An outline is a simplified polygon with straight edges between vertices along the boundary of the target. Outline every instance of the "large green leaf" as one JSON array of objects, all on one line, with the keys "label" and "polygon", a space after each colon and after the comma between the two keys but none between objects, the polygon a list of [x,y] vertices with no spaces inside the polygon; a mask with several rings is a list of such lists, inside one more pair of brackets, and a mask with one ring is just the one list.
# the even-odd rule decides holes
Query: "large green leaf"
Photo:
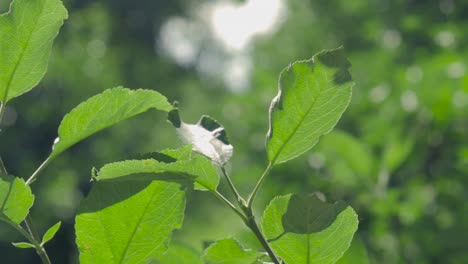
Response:
[{"label": "large green leaf", "polygon": [[92,188],[88,196],[83,200],[76,218],[76,229],[77,243],[80,253],[80,263],[84,264],[91,263],[147,263],[152,259],[164,253],[167,249],[168,239],[174,229],[181,228],[185,206],[185,195],[179,184],[165,181],[136,181],[131,183],[124,181],[114,181],[110,182],[98,182]]},{"label": "large green leaf", "polygon": [[169,111],[173,108],[164,96],[155,91],[139,89],[140,90],[132,90],[120,87],[107,90],[102,93],[95,96],[80,104],[76,107],[63,118],[58,130],[58,142],[54,143],[54,148],[51,157],[56,156],[71,146],[85,138],[99,131],[131,117],[146,111],[152,108],[165,111]]},{"label": "large green leaf", "polygon": [[25,218],[28,214],[30,209],[34,202],[34,197],[29,186],[25,184],[25,182],[23,179],[7,175],[2,175],[4,176],[0,176],[0,219],[3,218],[4,220],[11,221],[19,225]]},{"label": "large green leaf", "polygon": [[135,160],[128,160],[107,164],[100,169],[99,173],[95,179],[99,181],[122,179],[129,180],[142,180],[163,179],[167,177],[174,180],[178,179],[173,173],[183,177],[192,177],[195,182],[195,189],[200,190],[216,190],[219,180],[219,176],[215,168],[210,160],[204,156],[192,152],[192,147],[188,145],[180,149],[174,150],[166,150],[159,153],[153,153],[146,158]]},{"label": "large green leaf", "polygon": [[67,11],[60,0],[14,0],[11,5],[9,13],[0,16],[0,101],[6,102],[32,89],[41,80],[47,69],[48,59],[54,39],[67,16]]},{"label": "large green leaf", "polygon": [[203,257],[204,261],[209,264],[247,264],[260,263],[256,260],[260,257],[261,253],[251,250],[246,250],[242,248],[238,242],[233,239],[223,239],[218,241],[217,241],[208,247],[205,251]]},{"label": "large green leaf", "polygon": [[275,252],[288,264],[303,264],[318,263],[323,264],[334,263],[341,258],[350,245],[358,226],[358,219],[356,214],[352,208],[341,203],[330,204],[320,201],[315,195],[303,194],[296,194],[278,197],[273,200],[265,210],[262,225],[264,233]]},{"label": "large green leaf", "polygon": [[350,65],[344,54],[343,48],[318,53],[310,60],[293,63],[280,74],[278,95],[274,98],[270,107],[270,125],[267,137],[267,150],[270,163],[281,163],[296,157],[313,147],[317,142],[320,136],[329,133],[335,125],[348,105],[350,100],[353,83],[348,69]]},{"label": "large green leaf", "polygon": [[154,261],[150,263],[154,264],[203,264],[202,260],[201,260],[199,252],[187,246],[181,244],[177,244],[171,243],[171,244],[167,252],[162,255],[157,257],[158,258]]}]

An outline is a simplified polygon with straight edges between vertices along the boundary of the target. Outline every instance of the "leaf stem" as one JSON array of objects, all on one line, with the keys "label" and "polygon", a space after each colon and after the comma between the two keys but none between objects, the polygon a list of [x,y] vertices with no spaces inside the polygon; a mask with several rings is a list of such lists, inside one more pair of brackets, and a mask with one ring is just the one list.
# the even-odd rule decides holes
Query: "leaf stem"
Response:
[{"label": "leaf stem", "polygon": [[32,219],[29,214],[24,221],[26,226],[34,241],[34,245],[36,249],[36,251],[40,258],[43,263],[44,264],[51,264],[51,262],[45,249],[41,244],[39,241],[39,237],[38,233],[33,224]]},{"label": "leaf stem", "polygon": [[226,179],[231,190],[233,192],[238,203],[241,208],[245,208],[247,206],[245,201],[241,195],[239,193],[237,189],[233,183],[230,177],[227,173],[224,167],[225,166],[222,166],[220,167],[223,174]]},{"label": "leaf stem", "polygon": [[[251,203],[247,204],[237,190],[235,186],[223,166],[220,166],[221,170],[227,181],[232,191],[236,197],[238,203],[243,212],[243,213],[238,209],[231,203],[220,194],[216,192],[220,197],[224,198],[225,202],[240,216],[246,225],[255,235],[272,260],[276,264],[280,264],[282,263],[278,258],[270,246],[268,242],[264,236],[257,223],[253,214],[252,205]],[[254,197],[260,186],[262,182],[271,169],[272,165],[270,163],[254,189],[253,196],[251,194],[251,198]],[[253,198],[248,200],[253,201]]]},{"label": "leaf stem", "polygon": [[220,193],[216,190],[217,191],[212,191],[212,192],[215,196],[229,207],[238,215],[240,216],[243,221],[247,221],[247,217],[236,207],[226,198]]},{"label": "leaf stem", "polygon": [[33,244],[35,243],[35,242],[31,235],[26,231],[19,225],[18,225],[5,216],[6,215],[0,214],[0,221],[2,221],[6,223],[14,228],[20,233],[30,242]]},{"label": "leaf stem", "polygon": [[28,179],[26,182],[27,185],[29,185],[35,180],[37,176],[48,164],[52,159],[52,156],[49,156],[34,172]]},{"label": "leaf stem", "polygon": [[[31,244],[33,244],[39,257],[40,257],[43,264],[51,264],[51,262],[45,250],[40,244],[40,242],[34,238],[32,234],[29,233],[20,226],[12,221],[2,213],[0,213],[0,221],[2,221],[6,223],[11,226],[24,236]],[[25,222],[28,229],[29,230],[27,219]]]},{"label": "leaf stem", "polygon": [[8,173],[1,157],[0,158],[0,176],[3,175],[7,175]]},{"label": "leaf stem", "polygon": [[252,208],[253,203],[258,191],[263,183],[267,175],[269,175],[270,172],[273,166],[273,162],[270,162],[263,173],[259,180],[257,182],[247,201],[247,206],[248,208]]}]

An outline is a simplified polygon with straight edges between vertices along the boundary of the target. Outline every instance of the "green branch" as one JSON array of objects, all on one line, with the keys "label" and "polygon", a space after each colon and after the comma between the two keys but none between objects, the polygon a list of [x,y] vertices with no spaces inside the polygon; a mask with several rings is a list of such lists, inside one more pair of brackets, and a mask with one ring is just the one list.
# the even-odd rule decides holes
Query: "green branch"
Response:
[{"label": "green branch", "polygon": [[273,162],[270,162],[260,178],[257,182],[247,201],[247,206],[248,208],[252,208],[253,203],[258,191],[262,185],[266,178],[269,174],[273,166]]},{"label": "green branch", "polygon": [[33,173],[28,179],[26,182],[27,185],[29,185],[35,180],[37,176],[48,164],[52,159],[52,156],[49,156]]},{"label": "green branch", "polygon": [[0,156],[0,176],[3,175],[8,175],[8,173],[2,159],[1,158]]},{"label": "green branch", "polygon": [[238,203],[241,208],[246,208],[246,203],[242,196],[240,195],[237,189],[232,181],[230,177],[223,166],[220,167],[223,174],[226,179],[231,190],[235,196],[236,199]]},{"label": "green branch", "polygon": [[38,239],[34,237],[33,232],[32,222],[30,222],[30,218],[25,219],[25,223],[28,229],[28,231],[24,230],[21,226],[15,223],[9,219],[2,213],[0,213],[0,221],[2,221],[9,225],[15,229],[27,239],[34,247],[41,260],[43,264],[51,264],[51,262],[44,248],[40,243]]}]

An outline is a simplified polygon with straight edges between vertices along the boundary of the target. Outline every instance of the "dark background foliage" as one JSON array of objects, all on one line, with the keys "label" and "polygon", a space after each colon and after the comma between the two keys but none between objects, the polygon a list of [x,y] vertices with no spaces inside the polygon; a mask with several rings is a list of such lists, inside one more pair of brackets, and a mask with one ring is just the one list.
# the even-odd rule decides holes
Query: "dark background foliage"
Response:
[{"label": "dark background foliage", "polygon": [[[244,194],[250,190],[266,164],[264,145],[269,101],[276,94],[278,73],[292,61],[309,58],[318,51],[343,45],[353,66],[351,70],[356,83],[351,104],[334,133],[323,137],[320,143],[305,156],[274,169],[257,201],[258,215],[274,195],[296,192],[322,192],[330,201],[344,199],[356,209],[360,218],[359,236],[365,243],[372,263],[464,263],[468,258],[468,196],[466,190],[468,183],[468,81],[467,68],[468,48],[468,2],[451,0],[425,1],[355,0],[319,1],[283,1],[283,14],[272,32],[255,37],[245,46],[230,48],[219,41],[201,7],[220,5],[219,1],[192,1],[66,0],[65,4],[71,14],[54,45],[48,72],[37,88],[10,104],[3,124],[0,146],[0,153],[10,173],[27,178],[48,154],[62,116],[81,101],[108,88],[120,85],[131,88],[154,89],[179,102],[183,119],[193,123],[203,114],[209,114],[223,123],[235,148],[231,174]],[[31,214],[41,232],[59,220],[65,222],[56,238],[46,246],[54,263],[77,263],[78,255],[74,240],[74,215],[81,199],[89,188],[90,168],[138,154],[181,145],[162,113],[150,112],[105,131],[75,146],[53,162],[32,186],[37,199]],[[207,193],[190,193],[185,226],[172,237],[201,251],[203,243],[231,235],[255,247],[255,243],[240,221]],[[7,242],[22,239],[6,226],[0,223],[0,255],[2,263],[39,263],[34,251],[16,249]],[[253,23],[257,20],[230,20],[231,25]],[[7,11],[9,2],[2,0],[0,10]],[[236,34],[228,27],[223,30],[229,37]],[[268,13],[268,8],[264,8],[257,19]],[[236,1],[240,5],[250,1]]]}]

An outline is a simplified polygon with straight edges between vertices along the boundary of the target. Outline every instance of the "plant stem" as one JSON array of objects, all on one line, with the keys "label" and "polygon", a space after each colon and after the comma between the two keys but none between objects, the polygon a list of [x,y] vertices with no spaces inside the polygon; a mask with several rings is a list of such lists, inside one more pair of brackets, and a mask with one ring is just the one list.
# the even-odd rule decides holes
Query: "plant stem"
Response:
[{"label": "plant stem", "polygon": [[24,236],[27,240],[33,244],[35,244],[35,242],[31,235],[20,226],[13,222],[5,216],[2,214],[0,214],[0,221],[2,221],[16,229],[16,230]]},{"label": "plant stem", "polygon": [[51,262],[45,249],[40,243],[40,239],[36,229],[35,228],[32,221],[32,218],[28,215],[25,220],[25,224],[35,243],[33,243],[36,249],[36,251],[39,256],[44,264],[51,264]]},{"label": "plant stem", "polygon": [[247,208],[246,212],[245,212],[247,216],[247,220],[245,220],[245,223],[251,230],[256,236],[259,241],[267,252],[274,264],[282,264],[281,260],[278,258],[270,246],[259,227],[256,221],[251,208]]},{"label": "plant stem", "polygon": [[4,164],[0,156],[0,176],[3,175],[7,175],[8,173]]},{"label": "plant stem", "polygon": [[247,201],[247,206],[248,208],[252,208],[253,203],[258,191],[266,178],[267,174],[268,176],[273,166],[273,162],[270,162],[260,178],[257,182]]},{"label": "plant stem", "polygon": [[52,159],[50,155],[34,172],[29,178],[26,182],[27,185],[29,185],[34,181],[37,176],[48,164],[51,160]]},{"label": "plant stem", "polygon": [[[251,203],[247,204],[237,190],[223,166],[221,166],[221,170],[226,179],[231,190],[236,197],[238,203],[243,212],[243,213],[219,193],[218,192],[214,193],[220,196],[217,197],[221,199],[229,206],[240,216],[246,225],[255,235],[272,260],[276,264],[280,264],[282,263],[278,258],[270,246],[268,242],[264,236],[257,223],[253,214]],[[272,165],[270,163],[254,189],[253,196],[251,194],[251,198],[254,197],[266,175],[268,174],[271,169]],[[253,198],[248,200],[253,201]]]},{"label": "plant stem", "polygon": [[28,215],[25,220],[25,224],[28,231],[35,240],[38,241],[39,237],[38,233],[33,224],[32,219],[30,216],[31,215]]},{"label": "plant stem", "polygon": [[246,221],[247,219],[245,215],[237,208],[226,198],[220,193],[217,191],[213,191],[212,193],[219,199],[229,207],[238,215],[240,216],[243,221]]},{"label": "plant stem", "polygon": [[[14,228],[20,233],[32,244],[33,244],[39,257],[40,257],[43,264],[51,264],[51,262],[44,248],[40,244],[40,243],[33,235],[29,233],[25,230],[19,225],[18,225],[12,221],[7,217],[0,213],[0,221],[3,221]],[[26,218],[25,222],[28,229],[29,231],[31,227],[29,223],[28,225],[28,221]]]},{"label": "plant stem", "polygon": [[235,196],[236,199],[238,203],[241,208],[245,208],[246,206],[245,200],[242,197],[239,193],[225,169],[224,166],[220,166],[221,170],[228,183],[228,184],[231,189],[231,190]]}]

